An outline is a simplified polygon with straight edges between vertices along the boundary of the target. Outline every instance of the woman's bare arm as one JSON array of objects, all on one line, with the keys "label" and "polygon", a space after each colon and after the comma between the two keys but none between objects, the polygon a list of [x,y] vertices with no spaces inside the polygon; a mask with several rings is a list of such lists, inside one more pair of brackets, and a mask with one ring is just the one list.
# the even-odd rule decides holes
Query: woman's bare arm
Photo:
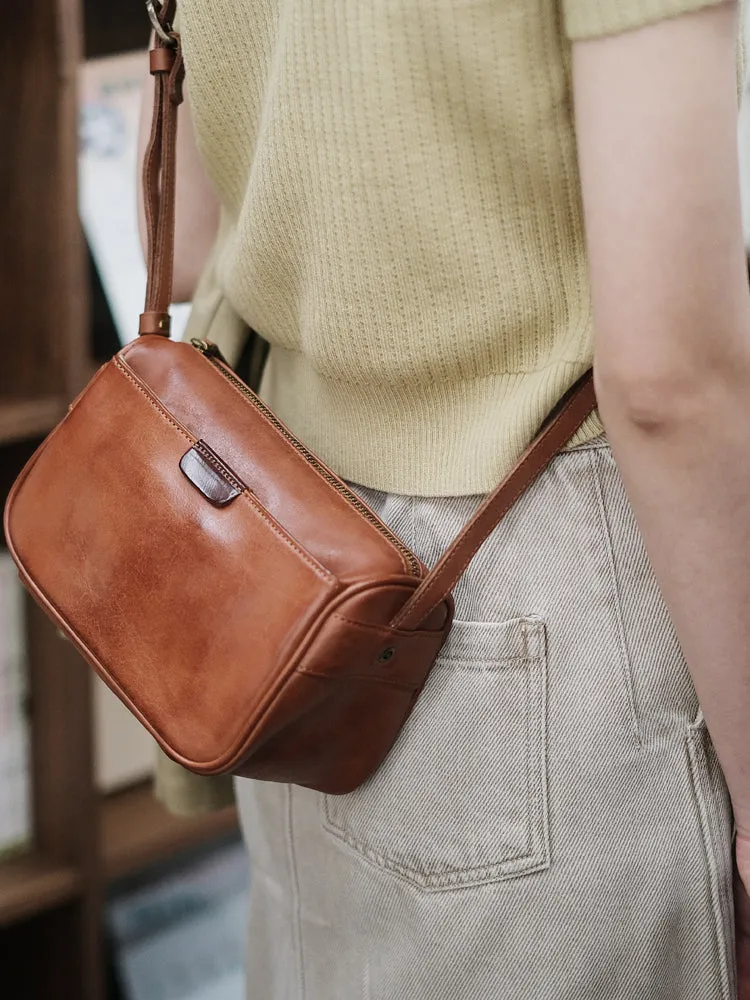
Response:
[{"label": "woman's bare arm", "polygon": [[[175,256],[173,297],[175,302],[190,301],[205,261],[215,240],[219,218],[219,202],[205,172],[195,140],[189,104],[187,81],[184,89],[185,99],[179,110],[177,141],[176,207],[175,212]],[[144,255],[146,242],[140,167],[150,131],[153,102],[153,81],[147,70],[147,56],[143,61],[146,77],[141,108],[138,149],[138,191],[139,227]]]},{"label": "woman's bare arm", "polygon": [[735,5],[727,3],[617,37],[574,45],[574,92],[595,320],[595,374],[600,410],[656,575],[671,612],[733,800],[738,828],[750,836],[750,300],[741,226],[736,134]]}]

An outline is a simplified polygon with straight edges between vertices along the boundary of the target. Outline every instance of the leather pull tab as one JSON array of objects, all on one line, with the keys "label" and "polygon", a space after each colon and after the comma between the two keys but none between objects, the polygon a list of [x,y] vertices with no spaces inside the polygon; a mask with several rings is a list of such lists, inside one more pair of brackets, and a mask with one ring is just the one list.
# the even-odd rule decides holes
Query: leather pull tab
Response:
[{"label": "leather pull tab", "polygon": [[242,481],[203,440],[199,440],[182,457],[179,464],[182,472],[197,490],[214,506],[223,507],[229,504],[247,488]]}]

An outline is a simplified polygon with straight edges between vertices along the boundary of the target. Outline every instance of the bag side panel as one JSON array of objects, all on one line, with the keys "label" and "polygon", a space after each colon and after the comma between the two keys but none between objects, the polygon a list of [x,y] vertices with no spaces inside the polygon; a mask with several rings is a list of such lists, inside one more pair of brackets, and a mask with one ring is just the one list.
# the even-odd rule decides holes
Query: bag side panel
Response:
[{"label": "bag side panel", "polygon": [[[267,780],[292,782],[332,794],[351,792],[375,771],[393,745],[420,692],[450,629],[453,609],[451,601],[443,603],[430,622],[431,630],[407,633],[391,629],[387,624],[391,609],[403,603],[408,587],[390,585],[353,595],[328,614],[295,671],[256,731],[254,743],[244,761],[233,770],[237,775]],[[379,607],[381,624],[376,624]]]}]

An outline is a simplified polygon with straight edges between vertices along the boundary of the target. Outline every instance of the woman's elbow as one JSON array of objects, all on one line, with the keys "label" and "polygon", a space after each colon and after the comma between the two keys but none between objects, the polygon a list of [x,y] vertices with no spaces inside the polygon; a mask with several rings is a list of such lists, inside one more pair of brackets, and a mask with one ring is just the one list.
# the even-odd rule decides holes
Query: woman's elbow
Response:
[{"label": "woman's elbow", "polygon": [[605,351],[596,356],[594,368],[596,390],[600,413],[605,426],[627,426],[649,434],[668,432],[682,426],[690,428],[702,425],[724,409],[723,403],[743,396],[750,399],[750,350],[740,354],[722,350],[693,355],[687,350],[670,355],[645,348],[636,357],[608,356]]}]

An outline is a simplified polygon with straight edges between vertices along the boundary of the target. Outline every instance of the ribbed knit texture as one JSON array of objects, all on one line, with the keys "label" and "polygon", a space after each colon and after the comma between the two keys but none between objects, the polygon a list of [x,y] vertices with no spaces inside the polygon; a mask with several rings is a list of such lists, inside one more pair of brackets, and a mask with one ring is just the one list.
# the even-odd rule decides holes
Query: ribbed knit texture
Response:
[{"label": "ribbed knit texture", "polygon": [[[229,7],[204,0],[181,0],[181,25],[197,140],[224,208],[225,226],[211,263],[221,294],[241,317],[274,345],[262,393],[293,431],[343,477],[389,492],[420,495],[456,495],[487,492],[506,474],[555,402],[592,361],[593,335],[571,99],[569,39],[619,31],[710,4],[712,0],[509,0],[463,4],[449,0],[235,0]],[[602,427],[593,416],[575,442],[597,436]]]}]

